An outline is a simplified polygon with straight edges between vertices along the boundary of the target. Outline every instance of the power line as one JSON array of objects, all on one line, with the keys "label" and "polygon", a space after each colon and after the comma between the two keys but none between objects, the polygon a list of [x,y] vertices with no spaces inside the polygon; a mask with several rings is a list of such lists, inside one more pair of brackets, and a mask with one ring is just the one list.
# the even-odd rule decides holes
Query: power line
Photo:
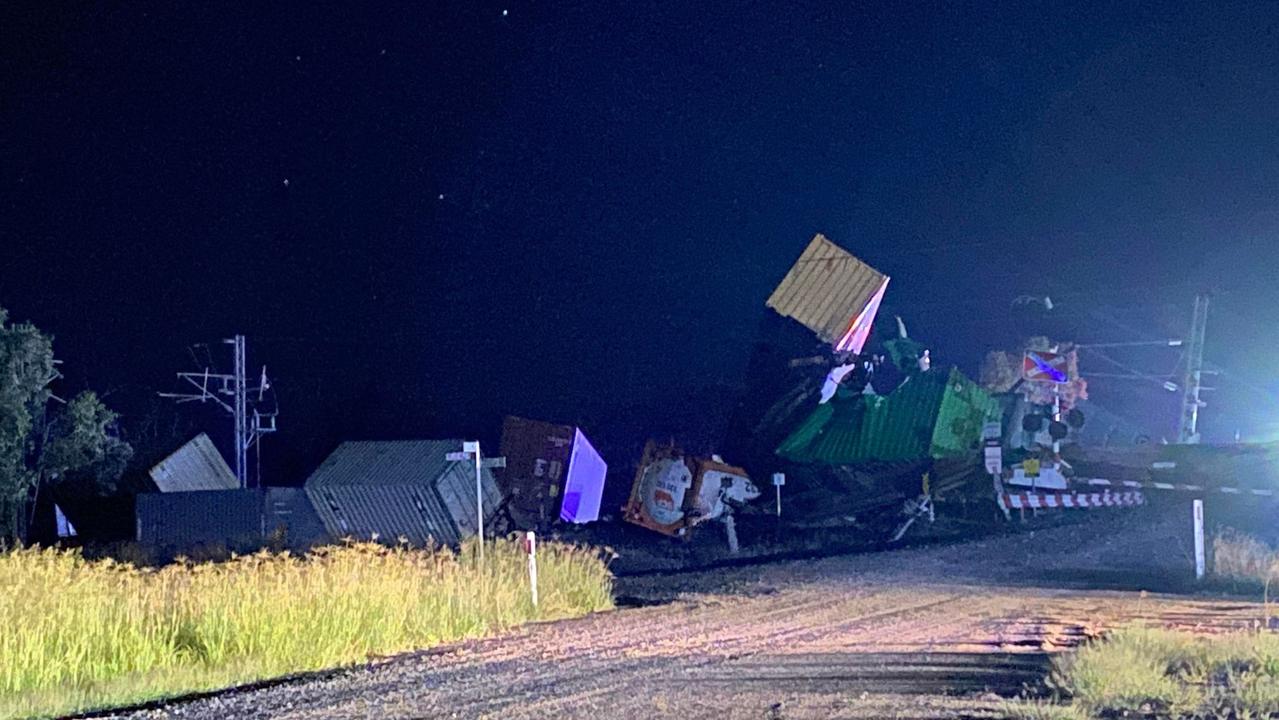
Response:
[{"label": "power line", "polygon": [[[175,399],[178,403],[191,402],[212,402],[232,416],[234,424],[235,456],[235,474],[241,488],[248,488],[248,472],[247,453],[250,448],[257,449],[257,485],[261,487],[261,448],[262,436],[277,431],[278,404],[263,365],[257,387],[250,387],[247,381],[246,343],[244,335],[237,335],[223,342],[233,346],[234,371],[230,373],[219,373],[213,370],[211,362],[200,371],[176,373],[178,378],[199,391],[198,393],[159,393],[160,397]],[[271,392],[271,411],[263,412],[260,408],[266,406],[266,393]]]},{"label": "power line", "polygon": [[[1138,379],[1151,382],[1166,390],[1174,391],[1179,388],[1166,377],[1160,377],[1144,372],[1117,360],[1091,346],[1078,346],[1082,349],[1104,361],[1127,372],[1125,379]],[[1105,377],[1105,375],[1098,373],[1096,377]]]}]

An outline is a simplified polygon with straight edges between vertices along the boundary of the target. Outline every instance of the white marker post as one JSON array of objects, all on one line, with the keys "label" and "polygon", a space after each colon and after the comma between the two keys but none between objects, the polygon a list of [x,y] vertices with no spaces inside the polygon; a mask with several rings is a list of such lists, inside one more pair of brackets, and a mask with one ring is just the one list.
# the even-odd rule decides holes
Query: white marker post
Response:
[{"label": "white marker post", "polygon": [[782,513],[781,508],[781,501],[780,496],[781,492],[781,488],[785,483],[785,477],[784,473],[774,473],[772,476],[772,482],[775,488],[776,500],[776,514],[779,519]]},{"label": "white marker post", "polygon": [[1205,575],[1206,568],[1204,528],[1203,499],[1194,499],[1193,504],[1194,538],[1196,579],[1201,581]]},{"label": "white marker post", "polygon": [[524,548],[528,558],[528,569],[530,584],[532,605],[536,609],[539,601],[538,590],[538,578],[536,558],[536,539],[534,531],[527,531],[524,540]]}]

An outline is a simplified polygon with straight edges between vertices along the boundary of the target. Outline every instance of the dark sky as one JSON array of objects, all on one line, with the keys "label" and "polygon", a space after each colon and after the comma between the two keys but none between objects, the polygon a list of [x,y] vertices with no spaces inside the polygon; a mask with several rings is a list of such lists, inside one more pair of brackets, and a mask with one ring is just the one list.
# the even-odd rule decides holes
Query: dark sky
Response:
[{"label": "dark sky", "polygon": [[[1203,423],[1217,437],[1262,430],[1279,418],[1279,362],[1271,330],[1279,325],[1279,7],[1271,3],[763,3],[511,3],[246,4],[241,12],[189,3],[32,3],[9,8],[0,29],[0,305],[55,334],[70,386],[105,389],[130,419],[191,360],[186,348],[240,331],[249,336],[251,365],[268,364],[281,393],[283,434],[271,440],[277,479],[290,481],[345,437],[494,435],[502,412],[595,424],[597,433],[639,432],[691,416],[689,406],[739,383],[765,297],[817,230],[894,277],[886,303],[942,361],[975,372],[984,352],[1032,329],[1009,308],[1021,293],[1050,294],[1058,307],[1040,321],[1043,331],[1089,342],[1182,335],[1196,290],[1218,291],[1209,330],[1209,360],[1226,369]],[[1093,399],[1168,414],[1159,389],[1096,381]],[[1166,374],[1175,354],[1125,351],[1118,360]]]}]

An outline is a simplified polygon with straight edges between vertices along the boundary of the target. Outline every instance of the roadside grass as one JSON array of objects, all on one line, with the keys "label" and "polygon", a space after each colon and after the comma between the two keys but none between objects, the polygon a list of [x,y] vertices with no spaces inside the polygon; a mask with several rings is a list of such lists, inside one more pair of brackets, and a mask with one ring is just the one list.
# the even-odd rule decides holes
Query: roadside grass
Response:
[{"label": "roadside grass", "polygon": [[551,542],[538,547],[540,604],[535,610],[529,597],[525,555],[516,541],[486,543],[486,562],[477,562],[474,542],[458,554],[447,549],[419,550],[359,543],[323,548],[303,557],[265,552],[216,563],[181,562],[158,569],[143,569],[109,560],[88,561],[75,551],[20,549],[0,557],[0,718],[56,716],[214,689],[296,673],[354,664],[373,658],[500,631],[525,622],[577,616],[612,607],[612,578],[596,552]]},{"label": "roadside grass", "polygon": [[1005,702],[1001,709],[1001,716],[1008,718],[1014,718],[1018,720],[1086,720],[1090,717],[1083,709],[1077,706],[1068,704],[1062,704],[1048,700],[1035,700],[1019,699]]},{"label": "roadside grass", "polygon": [[[1056,660],[1048,681],[1056,700],[1013,700],[1004,707],[1007,716],[1027,720],[1067,720],[1121,717],[1195,718],[1279,718],[1279,635],[1265,630],[1206,636],[1180,631],[1132,626],[1116,631]],[[1213,571],[1217,577],[1264,593],[1262,627],[1270,626],[1270,593],[1279,586],[1279,553],[1252,537],[1227,527],[1213,539]]]},{"label": "roadside grass", "polygon": [[1213,544],[1214,561],[1213,571],[1218,577],[1247,585],[1263,588],[1266,592],[1268,601],[1270,587],[1279,576],[1279,553],[1257,539],[1235,530],[1227,528],[1223,530],[1214,537]]},{"label": "roadside grass", "polygon": [[1204,636],[1173,630],[1133,627],[1121,629],[1066,656],[1056,659],[1049,683],[1058,697],[1058,702],[1021,700],[1008,703],[1008,716],[1029,720],[1126,717],[1193,718],[1258,718],[1279,716],[1279,635],[1263,631]]}]

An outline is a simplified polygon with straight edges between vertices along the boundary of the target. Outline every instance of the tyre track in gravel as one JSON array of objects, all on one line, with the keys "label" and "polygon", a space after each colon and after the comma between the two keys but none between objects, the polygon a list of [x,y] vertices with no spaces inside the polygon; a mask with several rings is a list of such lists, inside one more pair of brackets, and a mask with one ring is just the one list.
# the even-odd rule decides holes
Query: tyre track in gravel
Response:
[{"label": "tyre track in gravel", "polygon": [[[681,654],[699,657],[698,662],[670,664],[655,673],[665,685],[703,682],[710,676],[706,674],[726,665],[736,666],[792,641],[799,634],[820,634],[867,627],[871,623],[891,625],[891,620],[925,613],[955,602],[960,596],[948,595],[904,607],[880,608],[852,617],[844,614],[842,604],[827,602],[828,610],[818,617],[771,625],[757,632],[741,634],[724,641],[711,638],[680,648]],[[598,668],[560,667],[554,693],[543,693],[544,682],[522,683],[510,688],[511,696],[495,703],[492,699],[483,697],[453,698],[449,706],[463,717],[561,717],[570,709],[579,708],[597,698],[653,697],[643,689],[654,681],[653,672],[641,672],[645,660],[675,657],[664,652],[642,658],[636,658],[611,672],[600,673]],[[592,684],[607,680],[610,675],[616,675],[616,684],[611,683],[602,688]],[[785,616],[775,611],[767,614],[773,618]],[[805,607],[811,607],[813,603],[801,603]]]}]

